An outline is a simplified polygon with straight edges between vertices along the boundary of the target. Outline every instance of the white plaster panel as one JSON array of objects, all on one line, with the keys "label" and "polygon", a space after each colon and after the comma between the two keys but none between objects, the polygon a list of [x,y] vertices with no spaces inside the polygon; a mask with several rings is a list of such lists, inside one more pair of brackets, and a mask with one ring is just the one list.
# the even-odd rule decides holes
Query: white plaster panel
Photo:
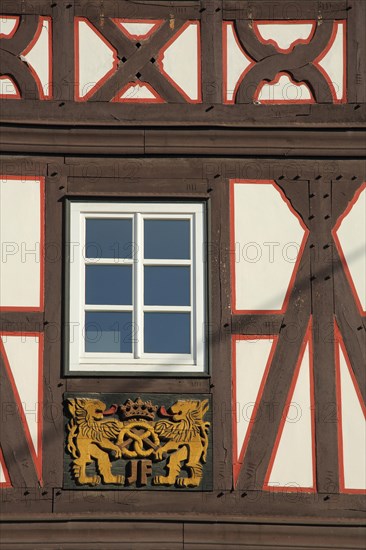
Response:
[{"label": "white plaster panel", "polygon": [[30,50],[26,54],[21,56],[22,59],[33,68],[39,79],[45,97],[50,97],[52,91],[51,76],[50,71],[51,53],[49,45],[51,29],[50,27],[50,23],[47,19],[43,19],[41,32],[36,42]]},{"label": "white plaster panel", "polygon": [[347,363],[341,346],[339,344],[340,372],[341,398],[343,451],[344,475],[345,489],[366,489],[366,426],[365,417],[351,377]]},{"label": "white plaster panel", "polygon": [[309,344],[307,344],[305,350],[295,388],[288,411],[269,480],[268,485],[275,487],[290,487],[313,488],[312,422],[311,411]]},{"label": "white plaster panel", "polygon": [[259,23],[256,25],[260,36],[266,41],[273,40],[281,50],[288,50],[294,42],[300,39],[306,41],[310,36],[312,32],[313,26],[311,23],[306,23],[302,24],[283,22],[285,23],[267,24],[261,24]]},{"label": "white plaster panel", "polygon": [[157,96],[153,94],[151,90],[145,85],[141,85],[137,84],[138,85],[131,85],[124,91],[120,97],[123,99],[137,100],[152,99],[156,100]]},{"label": "white plaster panel", "polygon": [[237,415],[236,429],[237,435],[237,458],[239,458],[248,428],[254,411],[254,407],[265,371],[273,344],[273,340],[267,339],[252,339],[254,340],[241,339],[236,341],[236,384],[235,388],[236,398],[236,403],[233,403],[233,407],[236,407]]},{"label": "white plaster panel", "polygon": [[97,84],[114,68],[115,56],[114,49],[105,42],[91,26],[84,21],[78,21],[79,50],[78,51],[78,65],[79,69],[78,80],[79,96],[82,98],[94,89]]},{"label": "white plaster panel", "polygon": [[366,309],[366,187],[360,194],[357,200],[349,212],[342,221],[337,231],[337,235],[349,270],[359,299],[364,312]]},{"label": "white plaster panel", "polygon": [[40,180],[22,180],[3,179],[0,184],[0,307],[32,307],[36,308],[40,306],[41,248],[41,211]]},{"label": "white plaster panel", "polygon": [[337,27],[335,39],[330,49],[322,59],[317,63],[322,67],[329,77],[330,82],[334,88],[337,100],[342,100],[344,93],[344,88],[343,84],[344,78],[344,39],[345,27],[343,22],[336,22],[333,24]]},{"label": "white plaster panel", "polygon": [[2,339],[9,364],[21,402],[35,452],[38,456],[38,431],[39,425],[38,410],[39,396],[38,392],[39,376],[39,338],[35,336],[13,336],[5,335]]},{"label": "white plaster panel", "polygon": [[288,75],[281,75],[277,82],[271,83],[266,83],[261,86],[258,97],[258,102],[279,102],[277,103],[295,102],[300,103],[304,101],[308,102],[308,101],[312,100],[312,95],[308,87],[304,84],[298,84],[293,82]]},{"label": "white plaster panel", "polygon": [[18,91],[12,79],[8,77],[4,76],[0,76],[0,95],[3,96],[18,96]]},{"label": "white plaster panel", "polygon": [[10,16],[0,16],[0,33],[1,37],[5,38],[11,35],[17,25],[18,17]]},{"label": "white plaster panel", "polygon": [[198,23],[193,23],[189,24],[168,47],[164,52],[162,57],[161,64],[164,71],[192,101],[198,101],[199,97],[199,58],[198,54],[199,36],[199,30]]},{"label": "white plaster panel", "polygon": [[145,38],[154,27],[157,26],[156,23],[126,22],[120,22],[120,25],[133,37],[142,39]]},{"label": "white plaster panel", "polygon": [[0,457],[0,484],[3,484],[7,482],[4,471],[5,465],[3,467],[1,456]]},{"label": "white plaster panel", "polygon": [[305,232],[296,216],[290,209],[278,190],[271,184],[251,183],[234,183],[234,233],[235,259],[235,274],[236,310],[266,311],[271,310],[281,310],[286,294]]},{"label": "white plaster panel", "polygon": [[226,77],[226,100],[231,102],[234,98],[234,94],[235,88],[242,74],[246,71],[253,61],[245,53],[240,47],[236,41],[234,28],[232,23],[226,23],[226,34],[227,38],[226,51],[227,58],[226,69],[227,72]]}]

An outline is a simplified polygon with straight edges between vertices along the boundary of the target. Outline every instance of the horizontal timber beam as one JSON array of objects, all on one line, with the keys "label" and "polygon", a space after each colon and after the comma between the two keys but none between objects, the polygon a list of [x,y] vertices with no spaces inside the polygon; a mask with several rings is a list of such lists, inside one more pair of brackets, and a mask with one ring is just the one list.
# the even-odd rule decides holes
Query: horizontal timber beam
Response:
[{"label": "horizontal timber beam", "polygon": [[0,134],[0,145],[3,152],[11,153],[80,154],[116,155],[167,155],[171,154],[192,155],[270,156],[276,156],[290,158],[311,157],[364,158],[366,151],[366,130],[295,129],[268,129],[184,128],[169,127],[152,129],[132,128],[118,128],[50,126],[10,125],[4,124]]},{"label": "horizontal timber beam", "polygon": [[[62,548],[100,548],[102,544],[108,543],[108,548],[140,548],[153,549],[167,547],[174,549],[197,548],[202,546],[206,549],[222,548],[226,546],[242,548],[290,548],[312,549],[319,548],[318,543],[320,539],[324,544],[323,548],[338,550],[346,548],[363,549],[365,531],[362,527],[339,525],[335,526],[274,524],[260,525],[253,523],[210,522],[206,523],[178,521],[174,522],[152,521],[147,520],[136,522],[129,520],[122,521],[92,521],[94,523],[78,521],[43,521],[26,523],[4,522],[2,526],[2,542],[8,548],[30,548],[47,549],[62,544]],[[53,543],[50,547],[50,537]]]}]

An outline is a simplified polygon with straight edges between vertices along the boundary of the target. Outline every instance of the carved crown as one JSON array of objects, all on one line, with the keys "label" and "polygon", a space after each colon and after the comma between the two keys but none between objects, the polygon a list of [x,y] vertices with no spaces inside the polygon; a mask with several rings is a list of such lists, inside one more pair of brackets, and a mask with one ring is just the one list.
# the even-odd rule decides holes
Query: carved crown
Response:
[{"label": "carved crown", "polygon": [[120,406],[120,409],[123,415],[126,419],[131,418],[145,418],[150,420],[154,419],[158,407],[157,405],[153,405],[151,401],[144,401],[139,397],[134,401],[128,399],[125,404]]}]

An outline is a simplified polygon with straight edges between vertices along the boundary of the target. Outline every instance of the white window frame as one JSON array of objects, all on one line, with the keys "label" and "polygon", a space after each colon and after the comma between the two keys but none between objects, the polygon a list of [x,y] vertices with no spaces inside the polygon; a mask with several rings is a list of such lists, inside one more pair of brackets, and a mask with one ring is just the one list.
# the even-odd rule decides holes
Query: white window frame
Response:
[{"label": "white window frame", "polygon": [[[205,348],[206,334],[206,277],[204,245],[206,241],[205,234],[205,208],[203,202],[82,202],[69,200],[68,204],[69,220],[67,243],[68,266],[67,286],[68,299],[67,314],[67,354],[66,369],[68,374],[92,374],[105,375],[131,373],[138,374],[203,374],[206,370],[206,352]],[[133,334],[132,353],[101,353],[84,351],[84,316],[86,310],[99,311],[132,311],[133,326],[139,327],[136,339]],[[143,319],[144,311],[189,311],[191,315],[191,354],[143,353],[143,341],[138,334],[144,334]],[[91,264],[133,265],[133,306],[85,306],[85,265]],[[191,295],[190,306],[143,306],[143,270],[145,265],[165,265],[191,265]],[[136,245],[132,251],[132,259],[84,258],[86,218],[133,218],[133,238]],[[191,224],[190,260],[143,260],[143,219],[189,219]]]}]

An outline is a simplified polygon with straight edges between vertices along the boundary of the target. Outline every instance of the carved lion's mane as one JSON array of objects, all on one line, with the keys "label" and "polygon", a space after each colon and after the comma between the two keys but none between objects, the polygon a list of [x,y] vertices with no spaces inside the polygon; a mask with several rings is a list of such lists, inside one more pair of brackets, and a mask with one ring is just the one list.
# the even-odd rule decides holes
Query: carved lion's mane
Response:
[{"label": "carved lion's mane", "polygon": [[203,449],[203,461],[206,461],[206,456],[208,444],[208,434],[210,423],[202,421],[200,410],[201,403],[192,401],[191,406],[183,417],[178,421],[163,420],[159,421],[155,424],[155,430],[160,436],[182,444],[196,441],[200,438]]},{"label": "carved lion's mane", "polygon": [[120,422],[114,419],[108,420],[106,419],[96,420],[92,413],[98,408],[102,409],[106,406],[98,400],[90,399],[77,398],[69,400],[69,408],[74,417],[69,421],[68,425],[69,435],[67,448],[74,458],[77,458],[79,454],[73,439],[80,433],[83,437],[100,443],[104,438],[111,439],[117,438],[120,431]]}]

